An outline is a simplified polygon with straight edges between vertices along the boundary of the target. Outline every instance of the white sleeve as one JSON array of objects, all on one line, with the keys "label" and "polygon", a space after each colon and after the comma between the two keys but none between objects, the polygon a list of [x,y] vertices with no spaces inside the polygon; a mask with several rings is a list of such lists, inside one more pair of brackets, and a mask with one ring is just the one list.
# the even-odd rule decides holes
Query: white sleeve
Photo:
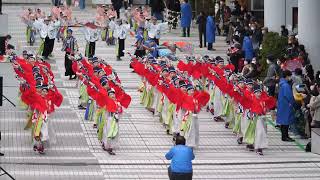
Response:
[{"label": "white sleeve", "polygon": [[85,39],[87,41],[91,40],[90,39],[90,33],[88,29],[89,28],[84,27],[79,29],[81,30],[80,31],[84,33]]},{"label": "white sleeve", "polygon": [[34,28],[38,30],[41,30],[43,26],[43,22],[42,22],[38,20],[36,20],[33,24]]},{"label": "white sleeve", "polygon": [[146,21],[145,23],[145,27],[148,31],[149,29],[150,31],[151,25],[152,24]]},{"label": "white sleeve", "polygon": [[61,21],[59,20],[55,22],[54,25],[55,30],[56,29],[60,28],[61,25]]}]

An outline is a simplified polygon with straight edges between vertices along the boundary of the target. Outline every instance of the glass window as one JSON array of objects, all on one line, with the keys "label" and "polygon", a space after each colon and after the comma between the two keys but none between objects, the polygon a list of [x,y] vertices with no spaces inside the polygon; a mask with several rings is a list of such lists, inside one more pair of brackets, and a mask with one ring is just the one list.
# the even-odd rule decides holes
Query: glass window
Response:
[{"label": "glass window", "polygon": [[251,4],[252,10],[257,10],[255,11],[259,10],[257,11],[262,10],[264,9],[264,0],[251,0]]}]

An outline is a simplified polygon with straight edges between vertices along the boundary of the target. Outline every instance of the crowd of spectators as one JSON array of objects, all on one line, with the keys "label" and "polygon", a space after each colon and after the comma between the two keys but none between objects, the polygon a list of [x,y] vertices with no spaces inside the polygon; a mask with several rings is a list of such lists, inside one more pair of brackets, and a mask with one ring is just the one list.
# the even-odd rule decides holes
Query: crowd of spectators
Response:
[{"label": "crowd of spectators", "polygon": [[[288,91],[293,98],[293,102],[282,111],[288,111],[290,117],[294,117],[290,121],[284,117],[279,117],[281,113],[278,106],[278,115],[276,123],[283,133],[286,136],[286,130],[281,126],[288,125],[288,129],[292,132],[295,138],[310,138],[311,127],[320,127],[320,98],[319,94],[320,84],[320,71],[315,72],[310,62],[316,60],[308,58],[308,54],[303,44],[300,44],[296,34],[290,33],[288,29],[283,25],[279,29],[281,28],[280,36],[287,38],[288,42],[282,57],[276,57],[270,52],[266,59],[267,65],[267,69],[262,69],[261,65],[263,62],[260,53],[263,47],[262,44],[268,32],[268,28],[261,25],[251,12],[247,11],[245,7],[240,5],[236,0],[231,8],[226,6],[224,0],[220,0],[220,5],[223,9],[224,14],[220,13],[216,14],[216,19],[223,20],[223,23],[217,21],[217,26],[223,27],[221,32],[217,33],[227,36],[226,40],[230,47],[228,53],[231,62],[236,67],[236,71],[242,73],[244,77],[256,80],[261,79],[269,94],[278,98],[278,103],[283,98],[288,98],[288,93],[283,96],[280,92],[285,81],[290,87],[291,91]],[[295,61],[296,64],[290,68],[286,65],[291,61]],[[267,74],[263,77],[260,77],[264,70]],[[283,140],[288,140],[289,137],[282,137]],[[283,121],[287,121],[283,125]]]}]

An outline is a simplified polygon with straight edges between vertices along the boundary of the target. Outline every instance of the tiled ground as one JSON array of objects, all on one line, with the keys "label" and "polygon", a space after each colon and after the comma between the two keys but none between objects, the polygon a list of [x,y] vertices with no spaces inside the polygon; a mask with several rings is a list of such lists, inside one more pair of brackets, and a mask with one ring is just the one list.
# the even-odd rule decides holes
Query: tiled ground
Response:
[{"label": "tiled ground", "polygon": [[[128,56],[121,62],[115,61],[114,52],[114,47],[107,47],[104,42],[97,42],[97,55],[105,58],[117,71],[127,92],[132,96],[132,104],[125,112],[120,125],[121,131],[120,148],[116,150],[117,155],[111,157],[101,149],[96,137],[96,130],[92,128],[92,123],[83,120],[84,111],[77,110],[78,92],[75,81],[69,81],[64,75],[64,55],[60,50],[62,44],[56,42],[54,54],[56,59],[50,61],[56,76],[57,85],[65,97],[63,105],[49,118],[56,132],[57,143],[53,143],[45,156],[36,155],[31,149],[30,132],[23,130],[25,119],[25,111],[4,106],[0,110],[0,129],[3,133],[1,145],[1,152],[5,152],[6,156],[1,158],[0,165],[6,169],[18,179],[26,180],[77,179],[147,179],[167,179],[167,168],[169,162],[164,159],[164,155],[172,145],[171,137],[166,135],[164,129],[157,118],[155,118],[139,104],[139,94],[137,90],[139,79],[137,75],[130,73]],[[270,125],[268,129],[269,142],[270,146],[265,152],[265,156],[261,157],[246,151],[244,146],[237,145],[234,135],[220,123],[213,122],[210,115],[203,111],[199,116],[200,126],[200,146],[196,152],[196,159],[194,163],[194,179],[320,179],[320,157],[312,154],[303,152],[295,143],[285,143],[280,140],[279,132]],[[20,50],[24,48],[32,50],[38,47],[26,47],[24,34],[25,28],[17,16],[23,6],[5,6],[4,11],[9,14],[9,30],[14,42],[22,46]],[[197,34],[195,28],[190,39],[180,38],[178,30],[164,36],[160,41],[176,41],[185,40],[193,42],[197,47]],[[79,20],[94,18],[94,11],[91,9],[81,12],[77,10],[73,13]],[[225,56],[226,46],[220,36],[215,46],[217,50],[213,55]],[[84,47],[83,35],[76,31],[74,31],[82,51]],[[126,49],[132,51],[133,38],[129,37],[126,43]],[[209,54],[206,50],[197,48],[196,53],[201,54]],[[6,178],[0,176],[1,180]]]}]

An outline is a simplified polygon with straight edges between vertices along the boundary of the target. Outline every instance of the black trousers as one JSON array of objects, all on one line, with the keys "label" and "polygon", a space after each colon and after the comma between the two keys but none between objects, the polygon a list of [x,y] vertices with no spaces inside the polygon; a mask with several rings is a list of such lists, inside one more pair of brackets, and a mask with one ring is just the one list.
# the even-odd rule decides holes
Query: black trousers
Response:
[{"label": "black trousers", "polygon": [[[203,45],[203,43],[205,48],[206,46],[206,32],[202,30],[199,30],[199,38],[201,48]],[[202,36],[204,39],[204,44],[203,42],[202,39],[203,41]]]},{"label": "black trousers", "polygon": [[141,57],[141,58],[145,56],[146,52],[145,50],[136,50],[134,55],[137,57]]},{"label": "black trousers", "polygon": [[239,59],[235,57],[231,57],[230,59],[231,63],[235,66],[235,68],[234,72],[237,73],[238,73],[239,65]]},{"label": "black trousers", "polygon": [[275,95],[276,86],[274,85],[270,86],[268,86],[268,95],[274,97],[275,97],[276,93]]},{"label": "black trousers", "polygon": [[117,16],[117,18],[120,18],[120,9],[118,9],[116,10]]},{"label": "black trousers", "polygon": [[124,1],[123,3],[125,10],[127,10],[129,6],[129,2],[128,1]]},{"label": "black trousers", "polygon": [[0,0],[0,14],[2,14],[2,0]]},{"label": "black trousers", "polygon": [[42,55],[43,57],[47,58],[52,52],[54,47],[54,43],[55,39],[51,39],[47,36],[45,39],[43,52]]},{"label": "black trousers", "polygon": [[65,64],[65,76],[68,76],[75,75],[75,74],[72,69],[72,60],[69,59],[68,56],[69,55],[71,54],[66,52],[65,57],[65,61],[64,66]]},{"label": "black trousers", "polygon": [[290,125],[280,125],[281,133],[282,140],[289,138],[289,132],[288,134],[289,126]]},{"label": "black trousers", "polygon": [[118,50],[117,57],[123,57],[124,56],[124,52],[123,52],[125,49],[125,39],[119,39],[118,37]]},{"label": "black trousers", "polygon": [[193,173],[192,172],[190,173],[179,173],[171,172],[171,166],[170,168],[169,166],[168,171],[169,180],[192,180]]},{"label": "black trousers", "polygon": [[89,47],[87,48],[89,48],[88,52],[87,57],[93,57],[95,54],[95,50],[96,42],[89,42]]},{"label": "black trousers", "polygon": [[183,37],[190,37],[190,27],[186,27],[188,28],[183,28]]}]

